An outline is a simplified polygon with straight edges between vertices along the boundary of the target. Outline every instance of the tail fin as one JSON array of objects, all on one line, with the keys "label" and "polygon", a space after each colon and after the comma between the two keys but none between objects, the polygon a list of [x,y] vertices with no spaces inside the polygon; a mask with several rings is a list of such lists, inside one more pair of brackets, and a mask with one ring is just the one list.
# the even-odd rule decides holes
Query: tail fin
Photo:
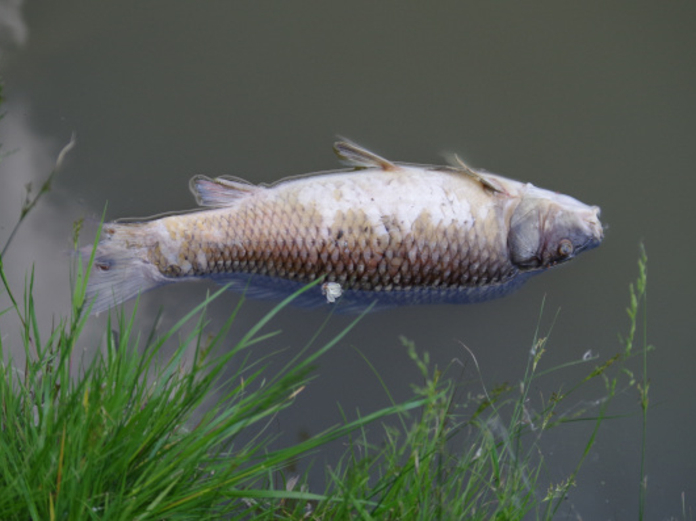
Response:
[{"label": "tail fin", "polygon": [[[103,226],[101,239],[97,247],[87,289],[87,303],[94,301],[91,314],[97,314],[167,282],[167,280],[148,259],[147,250],[154,239],[148,229],[148,223],[115,224],[111,223]],[[81,252],[83,259],[89,259],[92,247],[84,247]]]}]

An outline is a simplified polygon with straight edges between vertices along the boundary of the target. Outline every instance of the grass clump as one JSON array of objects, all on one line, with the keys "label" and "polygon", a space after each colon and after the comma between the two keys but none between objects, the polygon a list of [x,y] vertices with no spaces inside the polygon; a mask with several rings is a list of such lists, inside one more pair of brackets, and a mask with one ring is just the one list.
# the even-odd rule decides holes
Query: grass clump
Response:
[{"label": "grass clump", "polygon": [[[269,450],[269,437],[258,436],[240,444],[239,435],[264,426],[276,413],[289,406],[307,383],[312,362],[342,338],[352,325],[315,352],[300,356],[283,372],[267,379],[263,366],[229,362],[244,358],[247,349],[276,335],[259,332],[287,302],[280,303],[235,345],[221,354],[215,354],[234,320],[234,313],[215,336],[205,333],[204,309],[218,294],[206,299],[163,335],[152,333],[144,343],[134,331],[134,315],[108,324],[105,349],[84,369],[73,354],[85,324],[86,303],[76,304],[76,314],[58,323],[47,339],[41,339],[32,301],[33,277],[29,278],[25,307],[19,307],[0,266],[4,287],[13,304],[3,313],[14,312],[22,325],[22,338],[27,361],[23,371],[18,370],[1,343],[3,362],[0,367],[0,510],[1,519],[131,519],[218,518],[224,515],[240,515],[252,508],[251,498],[266,495],[269,473],[328,442],[385,415],[423,405],[424,399],[416,399],[378,412],[286,449]],[[169,360],[159,365],[157,354],[165,342],[193,321],[192,331],[183,337]],[[200,416],[204,402],[213,394],[224,390],[221,397]],[[77,276],[76,296],[84,293],[83,277]],[[222,370],[240,367],[231,377],[222,379]],[[324,498],[303,493],[303,500]],[[292,491],[285,491],[283,498],[293,497]]]}]

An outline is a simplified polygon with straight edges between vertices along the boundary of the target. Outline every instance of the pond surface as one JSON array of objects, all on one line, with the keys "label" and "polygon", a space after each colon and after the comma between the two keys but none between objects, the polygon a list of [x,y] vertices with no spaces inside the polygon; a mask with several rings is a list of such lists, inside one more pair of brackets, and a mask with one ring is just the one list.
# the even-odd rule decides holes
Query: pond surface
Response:
[{"label": "pond surface", "polygon": [[[84,243],[89,241],[107,203],[106,219],[149,215],[194,207],[187,180],[194,175],[236,175],[254,182],[271,182],[289,175],[336,168],[331,146],[336,135],[346,136],[394,160],[440,164],[443,152],[456,152],[472,165],[567,194],[600,207],[607,227],[604,244],[568,265],[535,278],[511,297],[476,305],[401,308],[370,314],[319,363],[317,379],[302,393],[291,413],[278,418],[276,429],[291,441],[341,422],[341,411],[368,413],[390,402],[361,353],[371,362],[397,400],[406,398],[420,376],[398,338],[404,334],[441,367],[465,363],[449,374],[475,388],[478,377],[463,342],[475,355],[486,387],[522,379],[543,301],[542,331],[554,323],[543,368],[581,359],[590,350],[600,364],[622,349],[616,335],[627,330],[628,284],[636,278],[640,242],[645,244],[649,258],[648,341],[657,347],[649,356],[650,400],[647,440],[647,519],[681,518],[683,493],[690,517],[696,504],[696,422],[695,275],[690,263],[694,255],[696,132],[696,7],[693,3],[567,4],[482,3],[471,7],[455,1],[418,6],[389,2],[322,3],[318,2],[122,2],[106,4],[81,0],[20,2],[0,0],[0,64],[6,99],[0,133],[4,151],[14,151],[0,162],[0,244],[4,242],[19,213],[26,183],[37,186],[53,165],[56,155],[74,132],[78,141],[44,202],[25,222],[6,258],[13,284],[21,288],[26,268],[35,264],[39,313],[46,321],[66,306],[69,298],[68,267],[73,221],[85,216]],[[638,392],[632,386],[621,393],[609,412],[623,417],[605,422],[558,518],[637,519],[640,472],[640,412]],[[546,458],[549,483],[572,472],[593,424],[566,424],[538,440]],[[201,300],[212,285],[182,283],[143,296],[144,323],[165,305],[164,327]],[[288,357],[301,348],[325,319],[325,312],[288,309],[274,325],[284,331],[280,343]],[[535,383],[535,403],[584,376],[592,365],[555,372]],[[567,407],[588,407],[590,417],[605,393],[599,381],[586,387]],[[237,324],[251,324],[271,308],[272,302],[245,302]],[[232,309],[240,297],[230,292],[211,309],[214,327]],[[350,318],[335,317],[325,334],[338,331]],[[91,332],[97,339],[106,319],[98,317]],[[3,335],[15,335],[14,326],[3,321]],[[639,376],[640,360],[628,364]]]}]

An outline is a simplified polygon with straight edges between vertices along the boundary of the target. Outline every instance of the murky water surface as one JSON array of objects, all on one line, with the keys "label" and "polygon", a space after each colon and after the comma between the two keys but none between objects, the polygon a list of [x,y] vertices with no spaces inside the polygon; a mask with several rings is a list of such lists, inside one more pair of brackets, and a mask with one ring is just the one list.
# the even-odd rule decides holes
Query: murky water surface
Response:
[{"label": "murky water surface", "polygon": [[[35,264],[39,313],[46,320],[69,301],[68,267],[72,222],[86,216],[86,243],[105,207],[108,220],[194,207],[187,180],[195,174],[234,175],[258,182],[337,166],[330,145],[339,133],[396,160],[440,164],[442,152],[457,152],[473,165],[562,192],[602,207],[608,228],[604,245],[564,267],[532,280],[514,296],[480,305],[403,308],[370,315],[319,363],[318,377],[274,427],[291,441],[341,421],[340,409],[368,413],[389,402],[361,353],[369,359],[397,399],[406,397],[419,374],[397,338],[405,334],[441,367],[453,365],[452,376],[475,383],[477,376],[463,342],[475,353],[486,386],[521,380],[544,297],[543,330],[556,320],[543,364],[547,368],[581,358],[589,350],[604,362],[620,349],[616,333],[625,332],[628,285],[634,279],[641,240],[649,254],[649,341],[657,347],[649,359],[651,403],[647,451],[648,494],[646,519],[680,518],[682,491],[690,508],[696,505],[695,394],[693,231],[696,148],[695,78],[696,20],[694,4],[638,2],[626,5],[484,3],[470,8],[458,1],[416,6],[392,3],[340,3],[121,2],[108,4],[77,0],[63,2],[2,0],[0,4],[1,63],[6,99],[0,133],[4,151],[14,151],[0,163],[0,243],[4,241],[18,215],[26,183],[38,184],[74,131],[79,141],[45,201],[23,226],[6,260],[14,285],[21,286],[27,266]],[[622,393],[610,412],[626,416],[605,423],[559,518],[632,519],[637,517],[640,450],[638,393],[632,388]],[[591,430],[589,425],[567,424],[539,440],[548,460],[549,483],[570,473]],[[144,322],[164,303],[166,326],[200,300],[211,286],[182,283],[143,296]],[[324,312],[290,309],[276,322],[287,359],[303,345],[325,318]],[[534,383],[533,399],[536,404],[587,373],[589,366],[554,373]],[[567,408],[591,406],[604,396],[600,381],[572,399]],[[271,308],[269,302],[246,302],[237,323],[251,324]],[[231,293],[214,304],[213,318],[220,322],[239,299]],[[326,335],[336,331],[349,319],[333,318]],[[99,317],[90,334],[97,338],[105,320]],[[17,334],[3,316],[3,336]]]}]

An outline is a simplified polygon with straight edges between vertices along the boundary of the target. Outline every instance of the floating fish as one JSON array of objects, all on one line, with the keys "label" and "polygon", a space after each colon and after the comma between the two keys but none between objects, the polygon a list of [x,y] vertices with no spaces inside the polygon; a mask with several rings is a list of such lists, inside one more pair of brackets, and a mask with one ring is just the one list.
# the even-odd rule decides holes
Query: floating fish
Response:
[{"label": "floating fish", "polygon": [[508,294],[533,274],[569,260],[601,243],[603,236],[598,207],[586,205],[573,198],[483,171],[471,169],[456,157],[453,166],[427,166],[389,161],[355,144],[343,141],[335,143],[334,152],[352,168],[284,179],[269,185],[255,185],[238,178],[196,176],[189,183],[201,210],[125,223],[105,223],[97,248],[87,296],[94,299],[93,312],[98,313],[157,286],[182,280],[211,279],[237,288],[252,296],[281,297],[322,276],[324,281],[301,295],[302,304],[335,303],[359,308],[374,302],[383,307],[408,304],[477,302]]}]

